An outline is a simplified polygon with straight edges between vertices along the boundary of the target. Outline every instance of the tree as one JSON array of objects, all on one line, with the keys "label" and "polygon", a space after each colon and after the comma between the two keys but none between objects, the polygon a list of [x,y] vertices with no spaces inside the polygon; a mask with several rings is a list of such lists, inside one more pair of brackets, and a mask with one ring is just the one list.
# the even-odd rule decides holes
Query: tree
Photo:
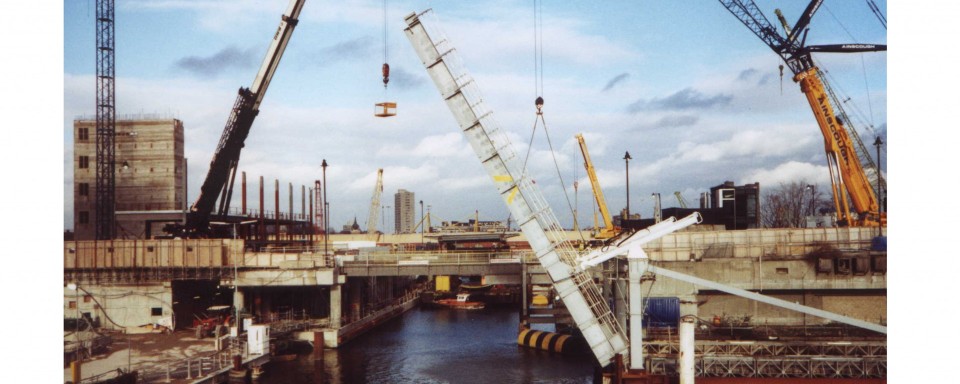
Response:
[{"label": "tree", "polygon": [[806,180],[802,179],[788,184],[780,183],[779,187],[771,189],[762,195],[761,210],[761,223],[764,228],[800,228],[806,226],[806,217],[817,214],[818,207],[820,207],[823,194],[816,185],[808,184]]}]

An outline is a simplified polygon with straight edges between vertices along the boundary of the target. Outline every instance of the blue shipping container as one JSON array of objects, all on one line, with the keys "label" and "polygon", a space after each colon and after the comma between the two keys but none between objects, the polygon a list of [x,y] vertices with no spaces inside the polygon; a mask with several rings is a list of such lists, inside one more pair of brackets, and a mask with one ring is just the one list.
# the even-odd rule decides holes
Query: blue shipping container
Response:
[{"label": "blue shipping container", "polygon": [[871,250],[876,251],[887,251],[887,240],[886,236],[879,236],[873,238],[871,242]]},{"label": "blue shipping container", "polygon": [[643,327],[677,327],[680,315],[679,298],[673,297],[651,297],[643,300],[645,310],[643,316]]}]

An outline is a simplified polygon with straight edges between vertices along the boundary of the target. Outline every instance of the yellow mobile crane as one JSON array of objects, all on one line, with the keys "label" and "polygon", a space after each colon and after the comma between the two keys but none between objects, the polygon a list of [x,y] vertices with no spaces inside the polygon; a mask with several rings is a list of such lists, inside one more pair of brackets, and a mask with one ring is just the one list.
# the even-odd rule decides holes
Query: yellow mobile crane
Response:
[{"label": "yellow mobile crane", "polygon": [[605,202],[605,199],[588,152],[584,137],[580,134],[576,134],[576,138],[579,144],[584,161],[584,166],[591,183],[593,194],[600,212],[603,218],[604,226],[601,230],[597,219],[596,212],[594,214],[594,225],[598,232],[593,236],[597,239],[609,239],[614,237],[620,233],[620,228],[614,227],[612,220]]},{"label": "yellow mobile crane", "polygon": [[[793,81],[798,82],[812,109],[825,141],[825,147],[831,179],[833,198],[837,214],[837,223],[841,226],[871,227],[886,226],[886,212],[881,212],[877,196],[866,174],[842,120],[837,118],[817,68],[812,60],[811,52],[833,52],[840,53],[886,51],[886,45],[864,44],[841,44],[806,46],[807,25],[824,0],[812,0],[792,29],[784,23],[787,37],[781,36],[752,0],[719,0],[727,9],[781,57],[794,74]],[[782,13],[777,16],[783,21]]]}]

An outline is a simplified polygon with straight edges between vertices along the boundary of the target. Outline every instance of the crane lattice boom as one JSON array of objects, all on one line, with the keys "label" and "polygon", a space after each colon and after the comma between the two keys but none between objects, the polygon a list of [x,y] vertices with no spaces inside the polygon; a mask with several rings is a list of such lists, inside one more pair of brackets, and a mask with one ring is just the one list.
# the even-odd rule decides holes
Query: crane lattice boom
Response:
[{"label": "crane lattice boom", "polygon": [[383,189],[383,168],[377,170],[377,178],[372,195],[369,214],[367,224],[367,231],[369,234],[373,234],[377,232],[377,222],[379,219],[380,206]]}]

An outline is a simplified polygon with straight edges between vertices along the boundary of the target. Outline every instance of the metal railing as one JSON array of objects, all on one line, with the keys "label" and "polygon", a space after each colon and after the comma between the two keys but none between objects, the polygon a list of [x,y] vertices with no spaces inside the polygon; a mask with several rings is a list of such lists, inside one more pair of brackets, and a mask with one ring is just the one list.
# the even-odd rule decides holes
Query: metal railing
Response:
[{"label": "metal railing", "polygon": [[401,265],[407,262],[411,265],[417,265],[417,263],[435,265],[481,265],[503,263],[538,263],[534,253],[527,251],[480,252],[431,252],[399,251],[397,252],[372,252],[355,255],[338,256],[344,266],[397,265]]},{"label": "metal railing", "polygon": [[138,382],[143,383],[170,382],[182,380],[191,380],[200,379],[228,368],[232,367],[232,359],[234,355],[240,355],[243,362],[263,355],[250,355],[248,350],[246,341],[236,338],[228,337],[229,344],[227,348],[198,356],[190,357],[154,366],[139,369],[140,373]]},{"label": "metal railing", "polygon": [[408,292],[401,296],[388,301],[385,304],[382,308],[367,313],[358,319],[351,322],[346,316],[341,319],[341,324],[345,324],[341,327],[340,332],[349,332],[353,328],[362,324],[369,319],[378,317],[390,312],[394,311],[401,306],[420,299],[420,293],[424,290],[421,289]]}]

